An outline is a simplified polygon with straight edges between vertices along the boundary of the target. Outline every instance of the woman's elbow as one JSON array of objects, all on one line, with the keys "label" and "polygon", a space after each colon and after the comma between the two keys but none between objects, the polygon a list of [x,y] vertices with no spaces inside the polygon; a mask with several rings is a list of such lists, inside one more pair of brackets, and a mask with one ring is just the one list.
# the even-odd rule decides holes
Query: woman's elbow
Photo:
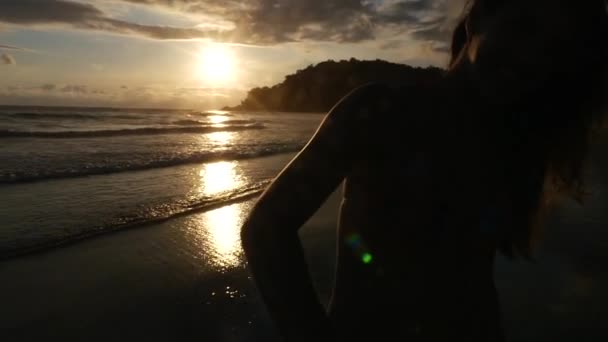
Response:
[{"label": "woman's elbow", "polygon": [[240,233],[241,243],[242,247],[245,252],[246,256],[250,255],[254,249],[259,249],[261,245],[265,243],[268,239],[264,237],[268,235],[267,229],[268,225],[263,223],[257,215],[250,215],[242,226]]},{"label": "woman's elbow", "polygon": [[259,228],[258,230],[248,219],[241,228],[240,234],[241,244],[244,251],[246,255],[253,249],[255,245],[257,245],[255,241],[257,237]]},{"label": "woman's elbow", "polygon": [[266,220],[256,215],[251,215],[242,226],[240,232],[241,244],[246,256],[249,258],[256,251],[262,252],[266,249],[275,247],[285,242],[289,237],[284,229],[278,229],[276,228],[285,226],[279,222]]}]

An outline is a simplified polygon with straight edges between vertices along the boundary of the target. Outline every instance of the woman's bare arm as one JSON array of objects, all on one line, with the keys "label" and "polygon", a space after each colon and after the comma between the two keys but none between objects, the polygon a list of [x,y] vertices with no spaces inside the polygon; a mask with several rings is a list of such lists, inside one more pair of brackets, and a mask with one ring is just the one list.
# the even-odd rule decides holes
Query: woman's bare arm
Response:
[{"label": "woman's bare arm", "polygon": [[379,86],[369,85],[359,88],[344,98],[329,112],[313,137],[302,151],[290,162],[258,200],[242,229],[241,235],[243,245],[254,279],[272,317],[276,322],[281,333],[287,340],[318,341],[329,337],[331,331],[325,311],[319,301],[310,278],[307,265],[297,231],[312,215],[345,178],[351,167],[356,139],[360,138],[369,109]]}]

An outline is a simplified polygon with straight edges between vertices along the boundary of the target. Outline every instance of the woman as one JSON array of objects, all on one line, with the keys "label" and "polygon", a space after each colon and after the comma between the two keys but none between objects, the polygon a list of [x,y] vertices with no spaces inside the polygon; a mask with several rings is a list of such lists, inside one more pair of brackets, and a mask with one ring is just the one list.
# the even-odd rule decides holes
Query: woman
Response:
[{"label": "woman", "polygon": [[[285,168],[258,201],[242,229],[242,241],[254,279],[283,337],[291,341],[358,340],[451,341],[502,341],[498,302],[493,280],[493,262],[497,250],[508,256],[530,256],[542,214],[555,194],[565,194],[578,198],[582,190],[581,169],[592,129],[599,120],[603,104],[607,32],[604,0],[472,1],[453,36],[452,59],[444,79],[437,84],[392,88],[381,85],[366,85],[350,93],[331,110],[307,146]],[[327,313],[319,302],[308,273],[297,230],[344,180],[344,195],[339,219],[337,265],[333,296]]]}]

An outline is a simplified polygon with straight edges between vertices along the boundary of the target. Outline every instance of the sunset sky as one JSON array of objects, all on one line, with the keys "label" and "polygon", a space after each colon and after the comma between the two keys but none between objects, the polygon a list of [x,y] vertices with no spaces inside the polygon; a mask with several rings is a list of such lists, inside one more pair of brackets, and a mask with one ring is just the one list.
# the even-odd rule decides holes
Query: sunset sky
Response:
[{"label": "sunset sky", "polygon": [[287,75],[308,65],[330,59],[380,59],[420,66],[446,64],[449,33],[462,10],[463,0],[147,0],[0,0],[0,104],[194,108],[205,109],[237,104],[251,87],[272,85],[281,81]]}]

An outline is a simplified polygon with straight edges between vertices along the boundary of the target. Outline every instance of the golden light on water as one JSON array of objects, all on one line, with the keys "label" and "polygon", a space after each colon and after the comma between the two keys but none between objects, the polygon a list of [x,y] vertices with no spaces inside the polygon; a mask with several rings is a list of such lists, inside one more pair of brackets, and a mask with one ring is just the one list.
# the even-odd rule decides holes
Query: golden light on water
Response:
[{"label": "golden light on water", "polygon": [[[197,220],[195,231],[196,239],[200,240],[201,252],[207,255],[212,263],[219,268],[227,268],[237,266],[240,262],[240,256],[242,252],[240,241],[240,227],[244,219],[243,204],[239,203],[226,206],[203,213]],[[206,196],[213,196],[240,187],[244,182],[238,170],[238,163],[234,161],[221,161],[203,165],[199,173],[200,179],[199,192]]]},{"label": "golden light on water", "polygon": [[229,111],[221,110],[208,110],[205,112],[213,114],[220,116],[229,114]]},{"label": "golden light on water", "polygon": [[[238,266],[241,261],[242,250],[240,240],[240,228],[244,220],[246,203],[237,203],[208,211],[194,217],[189,229],[190,237],[197,244],[201,256],[208,260],[212,265],[221,269],[225,269]],[[197,178],[195,185],[198,196],[208,197],[223,196],[230,196],[230,192],[239,188],[245,183],[245,179],[237,161],[220,161],[203,164],[197,174],[193,175]],[[212,143],[214,149],[222,149],[230,144],[236,137],[234,132],[216,132],[208,134],[201,135],[201,142],[205,147]],[[226,119],[226,113],[218,112],[208,118],[213,122],[220,122]]]},{"label": "golden light on water", "polygon": [[209,116],[208,118],[211,123],[216,124],[222,123],[228,120],[228,117],[220,115],[212,115],[214,116]]},{"label": "golden light on water", "polygon": [[237,163],[233,161],[223,161],[219,162],[204,164],[200,172],[201,182],[201,186],[200,191],[206,195],[214,195],[224,191],[231,190],[241,185],[242,181],[236,170]]},{"label": "golden light on water", "polygon": [[234,132],[227,132],[223,131],[225,132],[218,132],[208,133],[206,136],[214,143],[221,145],[225,145],[232,141],[234,136]]}]

